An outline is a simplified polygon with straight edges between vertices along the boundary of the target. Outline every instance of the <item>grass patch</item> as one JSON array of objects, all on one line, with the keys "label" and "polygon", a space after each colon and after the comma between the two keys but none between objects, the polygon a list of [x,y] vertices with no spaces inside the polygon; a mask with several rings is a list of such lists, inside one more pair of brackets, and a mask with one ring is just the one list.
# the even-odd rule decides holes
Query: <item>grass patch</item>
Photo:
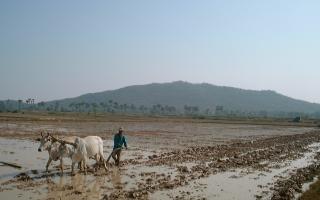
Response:
[{"label": "grass patch", "polygon": [[163,116],[144,114],[107,113],[90,113],[90,114],[82,112],[81,113],[75,112],[51,112],[29,111],[31,112],[15,113],[10,113],[8,112],[0,113],[0,120],[5,121],[45,121],[70,122],[68,121],[77,122],[75,121],[82,122],[86,121],[95,122],[113,122],[117,121],[126,122],[148,122],[152,121],[161,122],[182,122],[205,123],[230,124],[257,125],[285,126],[292,127],[318,127],[318,122],[313,119],[309,119],[299,123],[294,123],[289,120],[291,119],[281,118],[261,118],[233,117],[203,116]]}]

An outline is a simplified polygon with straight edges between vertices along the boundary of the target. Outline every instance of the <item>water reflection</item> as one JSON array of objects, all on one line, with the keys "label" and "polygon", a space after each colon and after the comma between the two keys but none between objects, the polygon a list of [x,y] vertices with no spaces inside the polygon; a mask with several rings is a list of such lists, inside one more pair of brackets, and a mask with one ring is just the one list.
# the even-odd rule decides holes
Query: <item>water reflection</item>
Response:
[{"label": "water reflection", "polygon": [[104,184],[106,178],[104,175],[98,176],[88,176],[79,173],[74,176],[66,175],[57,177],[53,179],[54,183],[48,179],[47,180],[48,184],[48,188],[47,199],[51,199],[52,198],[57,199],[74,198],[96,199],[100,199],[103,194],[103,190],[100,186]]},{"label": "water reflection", "polygon": [[110,178],[113,188],[114,188],[118,190],[123,191],[123,185],[121,176],[121,172],[120,172],[119,168],[115,167],[113,168],[111,168],[111,173]]}]

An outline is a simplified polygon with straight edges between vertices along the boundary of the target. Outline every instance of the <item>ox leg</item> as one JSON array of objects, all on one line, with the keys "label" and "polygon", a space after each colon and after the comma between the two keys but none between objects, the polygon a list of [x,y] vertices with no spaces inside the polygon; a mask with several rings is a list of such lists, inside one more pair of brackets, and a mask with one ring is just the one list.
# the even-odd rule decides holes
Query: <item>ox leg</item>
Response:
[{"label": "ox leg", "polygon": [[52,158],[50,156],[49,158],[46,165],[46,172],[48,172],[48,168],[51,162],[52,162]]},{"label": "ox leg", "polygon": [[84,171],[85,175],[87,175],[87,167],[86,162],[87,164],[87,159],[85,158],[83,159]]},{"label": "ox leg", "polygon": [[106,172],[108,171],[106,164],[106,161],[103,155],[104,154],[100,155],[100,163],[101,161]]},{"label": "ox leg", "polygon": [[100,169],[101,163],[101,161],[102,157],[97,154],[95,156],[96,164],[96,168],[99,169]]},{"label": "ox leg", "polygon": [[82,168],[82,161],[78,162],[78,169],[81,170]]},{"label": "ox leg", "polygon": [[75,163],[76,162],[72,161],[71,172],[72,175],[75,175],[74,171],[74,167]]},{"label": "ox leg", "polygon": [[61,157],[60,162],[60,166],[62,175],[64,171],[63,163],[63,159]]},{"label": "ox leg", "polygon": [[102,160],[104,167],[105,171],[108,172],[107,165],[106,167],[106,162],[103,158],[103,162]]}]

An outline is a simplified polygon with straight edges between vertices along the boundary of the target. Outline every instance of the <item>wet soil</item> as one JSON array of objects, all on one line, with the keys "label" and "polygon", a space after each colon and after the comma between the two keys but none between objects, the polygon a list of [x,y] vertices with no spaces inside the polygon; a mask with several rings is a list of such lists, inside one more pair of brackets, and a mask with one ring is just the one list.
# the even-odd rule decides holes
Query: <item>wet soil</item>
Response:
[{"label": "wet soil", "polygon": [[[320,144],[320,132],[311,128],[262,125],[224,124],[173,122],[168,121],[150,122],[81,122],[17,121],[0,121],[0,161],[4,161],[18,164],[22,166],[21,170],[8,166],[0,165],[0,199],[7,199],[175,199],[295,199],[297,193],[301,193],[305,184],[313,180],[319,170],[318,163]],[[105,157],[109,156],[112,146],[112,133],[120,126],[124,126],[129,143],[129,150],[123,152],[121,166],[115,167],[112,160],[108,167],[108,173],[102,169],[97,171],[93,171],[94,160],[89,161],[90,171],[86,176],[80,171],[73,177],[70,173],[70,161],[65,159],[65,172],[62,176],[60,172],[56,167],[60,162],[52,162],[49,174],[44,171],[47,158],[47,152],[36,152],[39,145],[35,139],[39,136],[38,131],[43,129],[58,134],[64,134],[84,136],[89,135],[101,135],[104,139],[104,149]]]}]

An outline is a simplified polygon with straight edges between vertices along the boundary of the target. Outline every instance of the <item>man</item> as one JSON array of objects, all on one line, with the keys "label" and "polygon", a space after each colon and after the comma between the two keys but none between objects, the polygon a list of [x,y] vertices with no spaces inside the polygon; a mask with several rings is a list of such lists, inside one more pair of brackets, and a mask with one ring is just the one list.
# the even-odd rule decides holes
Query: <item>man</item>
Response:
[{"label": "man", "polygon": [[[119,166],[121,153],[122,148],[123,144],[127,150],[127,144],[125,136],[123,136],[123,128],[119,128],[119,132],[114,135],[114,143],[113,150],[111,154],[111,155],[115,162],[116,166]],[[108,162],[110,158],[110,156],[107,161]]]}]

